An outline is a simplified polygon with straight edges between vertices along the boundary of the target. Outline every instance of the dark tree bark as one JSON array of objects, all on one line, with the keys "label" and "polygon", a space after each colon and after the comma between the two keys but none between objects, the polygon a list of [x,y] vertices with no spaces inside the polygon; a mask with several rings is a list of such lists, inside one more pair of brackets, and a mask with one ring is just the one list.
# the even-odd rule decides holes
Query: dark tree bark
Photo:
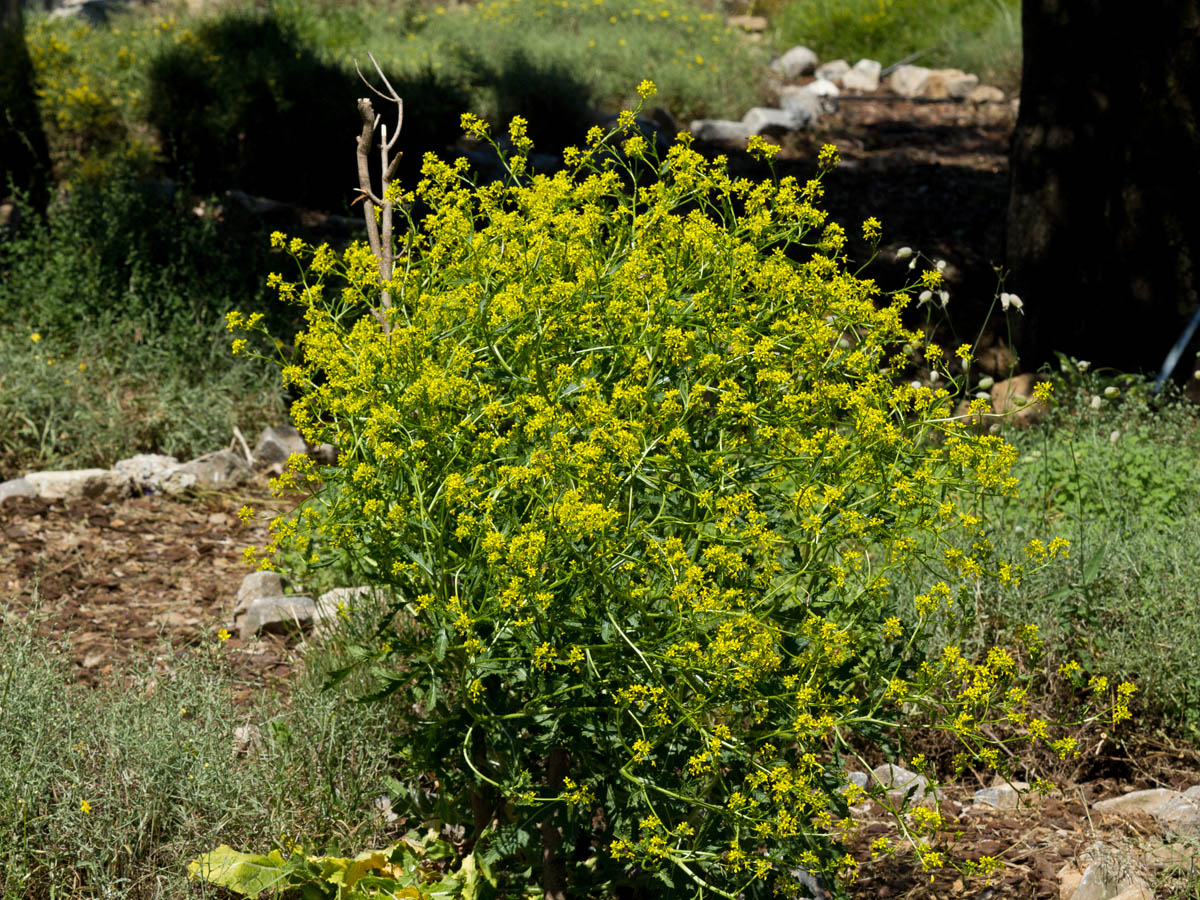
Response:
[{"label": "dark tree bark", "polygon": [[21,0],[0,0],[0,199],[8,194],[10,180],[17,189],[28,192],[35,207],[44,208],[48,154],[33,86],[33,70],[25,42]]},{"label": "dark tree bark", "polygon": [[1060,350],[1090,361],[1127,370],[1156,370],[1197,304],[1200,275],[1200,101],[1200,0],[1152,0],[1133,6],[1101,0],[1024,0],[1022,14],[1024,55],[1021,104],[1011,155],[1012,186],[1008,227],[1009,291],[1020,294],[1025,303],[1019,341],[1022,367],[1029,371]]}]

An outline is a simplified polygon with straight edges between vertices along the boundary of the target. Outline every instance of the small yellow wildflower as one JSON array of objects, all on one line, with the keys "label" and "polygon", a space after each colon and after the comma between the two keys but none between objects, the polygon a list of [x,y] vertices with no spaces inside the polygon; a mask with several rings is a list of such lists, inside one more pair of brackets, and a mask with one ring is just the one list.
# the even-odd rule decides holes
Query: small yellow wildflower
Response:
[{"label": "small yellow wildflower", "polygon": [[657,88],[653,81],[645,79],[637,86],[637,93],[644,99],[651,97],[657,93]]},{"label": "small yellow wildflower", "polygon": [[227,629],[223,628],[218,631],[217,636],[220,642],[223,643],[229,640],[231,636],[231,634]]},{"label": "small yellow wildflower", "polygon": [[41,333],[35,332],[30,335],[30,340],[35,343],[40,342],[42,339]]}]

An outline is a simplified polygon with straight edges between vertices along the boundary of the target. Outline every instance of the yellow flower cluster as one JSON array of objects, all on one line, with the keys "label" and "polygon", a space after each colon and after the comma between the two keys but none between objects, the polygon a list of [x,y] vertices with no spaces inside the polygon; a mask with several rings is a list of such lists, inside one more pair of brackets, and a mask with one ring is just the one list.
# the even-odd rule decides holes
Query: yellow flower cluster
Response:
[{"label": "yellow flower cluster", "polygon": [[[638,182],[629,157],[656,153],[648,143],[633,145],[632,110],[612,133],[594,132],[555,175],[525,174],[526,125],[517,118],[507,132],[516,151],[507,180],[476,188],[458,165],[427,156],[415,192],[393,188],[404,209],[426,208],[399,240],[396,272],[386,285],[361,244],[340,253],[274,235],[308,270],[303,281],[270,280],[283,299],[304,305],[307,326],[283,378],[301,390],[292,415],[308,442],[339,445],[339,466],[296,470],[289,483],[324,486],[273,534],[271,549],[358,559],[407,601],[402,610],[419,627],[388,633],[414,705],[440,695],[421,673],[442,674],[469,700],[471,733],[513,770],[495,775],[522,786],[561,735],[583,735],[567,748],[589,785],[566,780],[558,798],[580,815],[601,797],[620,799],[610,860],[674,866],[731,894],[793,866],[852,867],[833,847],[850,822],[838,819],[830,751],[856,730],[903,727],[906,710],[923,709],[967,747],[960,764],[999,765],[991,727],[1003,723],[1065,755],[1074,747],[1028,711],[1017,662],[1038,644],[1033,632],[975,662],[954,646],[924,658],[933,625],[954,617],[989,579],[999,588],[1066,552],[1065,542],[1034,543],[1020,565],[996,559],[976,506],[979,496],[1014,491],[1012,446],[953,417],[949,392],[906,386],[894,370],[907,355],[942,358],[900,319],[909,294],[884,295],[843,268],[844,233],[818,208],[821,180],[744,181],[695,151],[683,135],[656,164],[660,178]],[[942,572],[906,609],[892,582],[920,566]],[[932,814],[914,813],[919,833],[941,828]],[[463,129],[485,139],[483,123],[464,116]],[[932,847],[920,851],[923,866],[944,861]],[[869,218],[863,233],[876,241],[882,226]],[[825,148],[818,164],[834,166],[837,150]],[[232,329],[262,325],[231,314]],[[464,744],[464,759],[486,757]]]}]

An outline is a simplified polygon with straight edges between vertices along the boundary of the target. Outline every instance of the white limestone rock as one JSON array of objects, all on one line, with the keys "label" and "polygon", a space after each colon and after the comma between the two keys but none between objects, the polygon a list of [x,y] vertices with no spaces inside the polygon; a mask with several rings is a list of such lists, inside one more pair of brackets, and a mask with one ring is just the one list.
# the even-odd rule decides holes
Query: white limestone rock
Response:
[{"label": "white limestone rock", "polygon": [[745,143],[751,133],[744,122],[727,120],[701,119],[692,121],[689,130],[696,139],[701,141],[719,143]]},{"label": "white limestone rock", "polygon": [[307,446],[302,436],[294,426],[285,425],[276,427],[268,427],[263,430],[252,453],[255,467],[264,468],[277,464],[285,464],[292,454],[306,454]]},{"label": "white limestone rock", "polygon": [[868,93],[878,90],[882,65],[877,61],[869,59],[861,59],[848,71],[841,76],[841,86],[847,90]]},{"label": "white limestone rock", "polygon": [[179,465],[179,460],[173,456],[158,454],[139,454],[132,457],[120,460],[113,467],[113,471],[128,478],[138,489],[153,491],[161,490],[160,484],[162,480],[171,469]]},{"label": "white limestone rock", "polygon": [[840,85],[842,77],[849,71],[851,67],[847,61],[843,59],[837,59],[825,63],[816,68],[814,74],[817,79],[830,81],[836,85]]},{"label": "white limestone rock", "polygon": [[921,96],[932,71],[928,68],[919,66],[903,65],[895,69],[886,79],[887,86],[893,93],[906,98],[914,98]]},{"label": "white limestone rock", "polygon": [[811,90],[810,86],[801,87],[789,86],[780,91],[779,107],[793,118],[794,130],[809,127],[819,119],[828,106],[832,106],[832,100],[824,97]]},{"label": "white limestone rock", "polygon": [[239,623],[239,636],[244,642],[256,635],[267,632],[285,634],[310,627],[316,614],[315,602],[311,597],[300,595],[288,595],[283,596],[259,598],[249,605]]},{"label": "white limestone rock", "polygon": [[130,496],[132,483],[128,476],[108,469],[95,468],[69,471],[47,471],[27,473],[23,479],[32,485],[38,496],[44,500],[69,502],[85,500],[112,502]]},{"label": "white limestone rock", "polygon": [[769,66],[770,71],[782,78],[790,80],[812,72],[818,64],[819,60],[815,52],[805,46],[793,46],[781,56],[771,62]]},{"label": "white limestone rock", "polygon": [[0,483],[0,504],[10,498],[33,498],[38,496],[38,492],[35,486],[25,478],[15,478]]},{"label": "white limestone rock", "polygon": [[253,472],[242,458],[227,450],[219,450],[201,456],[168,470],[159,481],[165,493],[178,494],[189,489],[206,490],[220,490],[244,483],[252,477]]}]

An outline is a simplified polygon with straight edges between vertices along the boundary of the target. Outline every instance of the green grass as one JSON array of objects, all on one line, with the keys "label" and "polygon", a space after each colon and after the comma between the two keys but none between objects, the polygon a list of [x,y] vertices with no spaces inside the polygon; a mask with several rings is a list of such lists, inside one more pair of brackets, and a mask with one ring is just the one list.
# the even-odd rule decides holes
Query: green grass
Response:
[{"label": "green grass", "polygon": [[0,242],[0,353],[7,362],[0,374],[0,478],[28,468],[106,466],[135,452],[163,452],[187,458],[227,444],[236,425],[252,431],[285,418],[284,396],[276,374],[257,361],[232,359],[222,314],[232,307],[269,311],[281,326],[288,320],[266,300],[262,284],[270,264],[265,230],[254,222],[238,221],[231,210],[224,222],[197,217],[133,173],[117,168],[105,179],[79,179],[69,194],[53,204],[45,220],[26,213],[21,231]]},{"label": "green grass", "polygon": [[[1163,730],[1191,741],[1200,740],[1200,602],[1195,585],[1200,582],[1200,558],[1195,551],[1195,536],[1200,528],[1200,426],[1194,406],[1186,401],[1156,398],[1141,379],[1072,373],[1058,388],[1055,408],[1041,421],[1026,429],[1007,429],[1006,434],[1019,451],[1020,498],[992,503],[985,509],[991,537],[1001,558],[1021,558],[1026,541],[1061,536],[1071,541],[1070,560],[1028,577],[1019,587],[1000,596],[981,596],[972,626],[975,646],[983,646],[992,635],[1023,622],[1037,624],[1046,640],[1046,669],[1051,671],[1070,658],[1078,659],[1087,675],[1104,675],[1114,682],[1131,678],[1138,686],[1131,730],[1153,733]],[[1092,398],[1119,384],[1122,393],[1092,409]]]},{"label": "green grass", "polygon": [[[352,852],[387,841],[387,826],[373,805],[392,769],[393,723],[385,706],[349,704],[318,688],[331,666],[339,662],[335,641],[308,655],[286,698],[265,693],[247,705],[237,705],[226,651],[214,634],[198,647],[178,651],[168,647],[116,670],[96,689],[72,682],[64,645],[37,637],[38,615],[0,613],[0,811],[0,899],[21,900],[114,897],[142,900],[223,894],[187,882],[186,862],[220,843],[265,849],[288,839]],[[234,728],[251,723],[263,736],[255,752],[236,758],[232,755]]]},{"label": "green grass", "polygon": [[844,58],[852,64],[860,58],[874,58],[887,67],[916,54],[921,54],[914,64],[932,67],[954,67],[979,75],[983,81],[1014,91],[1019,88],[1021,56],[1020,2],[1016,0],[794,0],[764,4],[771,17],[780,47],[805,44],[825,60]]}]

